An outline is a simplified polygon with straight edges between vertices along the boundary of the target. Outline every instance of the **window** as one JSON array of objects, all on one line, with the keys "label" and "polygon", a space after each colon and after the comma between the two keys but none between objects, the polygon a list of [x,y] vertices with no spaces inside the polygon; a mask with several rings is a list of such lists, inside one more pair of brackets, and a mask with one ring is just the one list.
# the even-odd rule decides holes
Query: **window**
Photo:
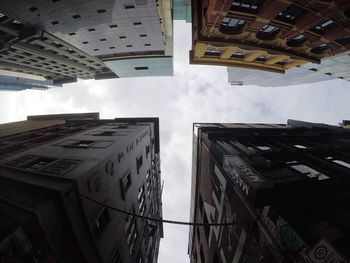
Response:
[{"label": "window", "polygon": [[39,157],[35,159],[22,165],[21,168],[26,170],[29,171],[36,171],[41,169],[42,168],[43,168],[49,164],[55,161],[55,159],[40,157]]},{"label": "window", "polygon": [[350,35],[348,36],[346,36],[339,39],[335,40],[336,42],[342,45],[345,45],[350,43]]},{"label": "window", "polygon": [[241,19],[231,18],[225,17],[221,23],[220,27],[220,31],[225,34],[237,34],[241,32],[244,27],[246,23],[246,21]]},{"label": "window", "polygon": [[83,44],[88,44],[89,42],[88,41],[84,41],[84,42],[81,43]]},{"label": "window", "polygon": [[103,38],[99,40],[102,42],[107,41],[105,40],[107,39]]},{"label": "window", "polygon": [[260,31],[256,34],[257,38],[258,38],[262,40],[270,40],[275,38],[280,30],[277,27],[269,25],[266,25],[262,27]]},{"label": "window", "polygon": [[101,14],[99,13],[105,13],[107,11],[103,9],[98,9],[100,10],[97,10],[97,13]]},{"label": "window", "polygon": [[131,179],[131,175],[129,171],[123,176],[123,177],[120,181],[121,186],[122,194],[123,199],[125,200],[125,196],[127,192],[130,187],[132,182]]},{"label": "window", "polygon": [[127,5],[126,4],[125,9],[132,9],[136,7],[133,5]]},{"label": "window", "polygon": [[114,28],[119,27],[115,24],[109,26],[110,28]]},{"label": "window", "polygon": [[65,145],[66,147],[79,148],[88,148],[93,145],[96,141],[82,140],[80,141],[70,141],[73,142],[69,145]]},{"label": "window", "polygon": [[312,31],[319,34],[323,34],[326,30],[331,28],[335,26],[335,22],[333,20],[329,19],[325,21],[321,24],[310,29]]},{"label": "window", "polygon": [[147,34],[140,34],[140,37],[147,37]]},{"label": "window", "polygon": [[310,50],[312,53],[319,54],[324,53],[329,47],[329,45],[325,43],[323,44],[321,44],[321,45]]},{"label": "window", "polygon": [[29,8],[28,7],[29,11],[34,12],[38,10],[38,8],[34,6],[33,6]]},{"label": "window", "polygon": [[52,25],[56,25],[60,23],[57,21],[52,21],[51,23]]},{"label": "window", "polygon": [[143,163],[142,154],[140,156],[136,158],[137,173],[138,174],[139,174],[140,168],[141,167]]},{"label": "window", "polygon": [[127,45],[125,46],[129,48],[133,46],[129,44],[130,45]]},{"label": "window", "polygon": [[327,156],[329,157],[324,158],[330,161],[332,161],[332,162],[347,168],[350,168],[350,164],[344,161],[339,159],[335,159],[335,158],[331,156]]},{"label": "window", "polygon": [[93,136],[115,136],[116,132],[114,131],[102,131],[104,132],[94,133]]},{"label": "window", "polygon": [[95,222],[93,226],[93,232],[96,238],[98,239],[106,228],[108,224],[110,221],[110,216],[107,208],[104,208],[103,212],[100,215]]},{"label": "window", "polygon": [[219,50],[206,50],[205,54],[203,55],[206,56],[219,56],[221,55],[221,51]]},{"label": "window", "polygon": [[58,175],[65,174],[63,173],[67,172],[82,162],[80,160],[70,159],[63,159],[52,163],[53,164],[50,164],[44,168],[40,170],[40,172],[49,174]]},{"label": "window", "polygon": [[76,14],[72,16],[73,19],[77,19],[82,17],[78,14]]},{"label": "window", "polygon": [[293,161],[285,163],[289,166],[289,167],[298,172],[310,178],[317,178],[320,180],[328,179],[329,177],[314,169],[304,164],[302,164],[296,161]]},{"label": "window", "polygon": [[147,43],[148,44],[144,44],[144,46],[151,46],[151,44]]},{"label": "window", "polygon": [[113,46],[109,47],[109,49],[116,49],[114,48],[116,47]]},{"label": "window", "polygon": [[125,39],[127,37],[125,36],[119,36],[119,39]]},{"label": "window", "polygon": [[146,70],[150,69],[146,66],[142,67],[134,67],[135,70]]},{"label": "window", "polygon": [[[136,241],[137,241],[138,233],[136,221],[134,217],[135,216],[129,215],[126,218],[126,223],[124,229],[125,233],[127,236],[127,243],[129,247],[129,254],[131,255],[133,253]],[[133,214],[134,212],[135,214],[135,210],[132,208],[130,212]]]},{"label": "window", "polygon": [[262,151],[270,151],[271,149],[271,147],[267,146],[260,145],[262,146],[255,146],[256,148]]},{"label": "window", "polygon": [[68,34],[71,36],[76,35],[76,33],[72,32]]},{"label": "window", "polygon": [[150,152],[150,145],[147,145],[145,146],[146,150],[146,159],[147,159]]},{"label": "window", "polygon": [[302,34],[301,34],[297,35],[297,36],[293,38],[288,40],[287,43],[288,46],[297,47],[302,45],[307,39],[307,37]]},{"label": "window", "polygon": [[90,32],[95,31],[95,28],[89,28],[88,31]]},{"label": "window", "polygon": [[293,4],[290,4],[286,9],[286,10],[280,12],[275,18],[277,20],[278,20],[292,24],[296,24],[295,23],[297,20],[308,12],[307,10],[297,5]]},{"label": "window", "polygon": [[138,197],[138,206],[140,213],[141,216],[143,216],[145,212],[146,209],[145,196],[144,186],[142,186],[139,188]]},{"label": "window", "polygon": [[134,22],[133,25],[142,25],[142,22]]},{"label": "window", "polygon": [[93,49],[93,51],[99,51],[99,49]]},{"label": "window", "polygon": [[265,0],[235,0],[232,4],[230,11],[241,11],[253,13],[257,13],[260,7],[264,4]]},{"label": "window", "polygon": [[259,31],[265,33],[270,33],[275,31],[279,29],[273,26],[267,25],[266,25]]},{"label": "window", "polygon": [[309,148],[305,146],[300,144],[295,144],[293,145],[295,148],[302,149],[307,149]]}]

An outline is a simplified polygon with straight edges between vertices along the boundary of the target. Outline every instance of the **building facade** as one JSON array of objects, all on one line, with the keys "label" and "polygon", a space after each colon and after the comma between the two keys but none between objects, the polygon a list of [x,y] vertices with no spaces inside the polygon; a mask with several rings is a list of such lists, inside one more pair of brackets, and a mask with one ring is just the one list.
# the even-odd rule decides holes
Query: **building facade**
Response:
[{"label": "building facade", "polygon": [[[163,227],[161,223],[133,216],[134,214],[155,218],[162,219],[161,188],[159,149],[159,124],[157,118],[122,118],[100,121],[98,113],[72,114],[37,116],[28,117],[26,121],[0,125],[0,189],[0,258],[3,263],[14,259],[18,262],[102,262],[108,263],[135,262],[157,263],[160,239],[163,235]],[[105,205],[122,210],[131,214],[120,213],[106,207]]]},{"label": "building facade", "polygon": [[[5,0],[0,3],[0,10],[5,18],[10,13],[17,23],[32,28],[40,29],[34,41],[35,48],[42,53],[53,51],[64,56],[65,62],[69,62],[69,73],[73,68],[77,70],[75,77],[101,79],[106,78],[157,75],[173,75],[172,60],[173,49],[172,44],[172,35],[171,0],[156,1],[152,0],[118,1],[114,0],[64,1],[66,0],[50,1],[31,0],[27,1],[16,1],[16,5],[11,1]],[[89,67],[84,62],[85,58],[80,56],[88,56]],[[30,39],[24,39],[25,44],[34,42]],[[48,67],[56,68],[57,64],[50,65]],[[23,29],[24,33],[30,30]],[[13,21],[9,24],[13,26]]]},{"label": "building facade", "polygon": [[320,63],[321,59],[345,52],[350,48],[349,36],[350,30],[349,2],[345,0],[331,1],[305,0],[301,1],[265,0],[232,0],[228,1],[210,0],[202,1],[192,0],[192,16],[193,42],[190,54],[190,62],[194,64],[202,64],[232,66],[282,73],[291,68],[311,62]]},{"label": "building facade", "polygon": [[191,23],[192,18],[191,13],[191,0],[174,0],[173,3],[173,16],[174,20],[183,20],[187,22],[185,23]]},{"label": "building facade", "polygon": [[19,91],[28,89],[47,90],[50,86],[54,85],[52,80],[37,80],[29,78],[16,77],[14,76],[0,75],[0,90],[13,91]]},{"label": "building facade", "polygon": [[[191,211],[191,221],[204,224],[204,226],[194,226],[190,228],[188,249],[191,262],[213,262],[217,263],[226,262],[302,262],[306,263],[331,262],[348,262],[350,255],[350,228],[349,185],[350,163],[348,146],[350,142],[350,132],[342,127],[289,120],[287,125],[267,124],[241,124],[213,123],[194,124]],[[225,226],[208,226],[207,223],[225,223],[230,224]]]},{"label": "building facade", "polygon": [[235,67],[227,67],[228,75],[228,82],[233,85],[256,85],[264,87],[276,87],[312,83],[335,79],[342,79],[350,82],[350,75],[349,66],[350,62],[349,51],[335,56],[324,59],[321,64],[310,63],[290,69],[283,74],[281,74],[270,72],[265,72],[251,69],[247,69]]}]

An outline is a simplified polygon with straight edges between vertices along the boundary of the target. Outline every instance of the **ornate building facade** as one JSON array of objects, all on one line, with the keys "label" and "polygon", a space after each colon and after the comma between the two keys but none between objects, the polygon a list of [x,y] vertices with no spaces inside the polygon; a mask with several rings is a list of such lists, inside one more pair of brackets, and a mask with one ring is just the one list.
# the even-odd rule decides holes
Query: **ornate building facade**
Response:
[{"label": "ornate building facade", "polygon": [[285,1],[279,0],[231,0],[227,1],[211,0],[202,1],[192,0],[193,44],[190,53],[190,61],[194,64],[202,64],[232,66],[283,73],[289,69],[309,62],[320,63],[321,59],[344,52],[350,49],[350,3],[345,0],[326,1],[316,0]]}]

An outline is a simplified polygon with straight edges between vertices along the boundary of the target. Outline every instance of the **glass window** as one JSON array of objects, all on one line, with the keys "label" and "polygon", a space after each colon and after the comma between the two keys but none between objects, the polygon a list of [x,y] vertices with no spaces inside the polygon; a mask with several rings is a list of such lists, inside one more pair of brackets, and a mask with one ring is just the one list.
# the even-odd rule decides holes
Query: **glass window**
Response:
[{"label": "glass window", "polygon": [[237,34],[241,32],[241,31],[244,27],[246,23],[246,21],[245,20],[233,18],[225,17],[221,23],[220,30],[223,32],[221,33],[230,34]]},{"label": "glass window", "polygon": [[290,4],[285,10],[280,12],[276,17],[275,19],[278,20],[289,23],[294,24],[297,20],[308,12],[307,10],[297,5],[293,4]]},{"label": "glass window", "polygon": [[241,11],[253,13],[257,13],[260,7],[264,4],[265,0],[236,0],[232,3],[231,10],[232,11]]},{"label": "glass window", "polygon": [[123,199],[125,199],[125,195],[128,190],[130,187],[132,182],[131,177],[131,176],[130,172],[127,172],[123,177],[120,182],[121,186],[122,193]]},{"label": "glass window", "polygon": [[143,163],[142,154],[140,156],[136,158],[137,173],[139,174],[140,169]]},{"label": "glass window", "polygon": [[350,164],[342,160],[335,158],[331,156],[327,156],[329,157],[324,158],[335,163],[344,167],[349,168],[350,168]]},{"label": "glass window", "polygon": [[328,179],[329,177],[314,169],[304,164],[301,164],[296,161],[291,161],[293,162],[287,162],[288,165],[293,169],[307,176],[307,177],[314,178],[316,177],[317,178],[320,180]]},{"label": "glass window", "polygon": [[292,145],[296,148],[301,149],[305,149],[309,148],[305,146],[300,144],[299,144]]},{"label": "glass window", "polygon": [[331,27],[335,26],[335,22],[333,20],[329,19],[316,26],[312,28],[311,27],[311,31],[312,31],[319,34],[324,33],[325,30],[328,29],[333,28]]},{"label": "glass window", "polygon": [[267,25],[265,25],[261,30],[261,32],[268,33],[274,32],[275,31],[279,29],[273,26]]},{"label": "glass window", "polygon": [[267,146],[257,146],[255,147],[262,151],[267,151],[271,150],[271,147]]},{"label": "glass window", "polygon": [[106,207],[100,215],[95,222],[93,226],[93,231],[96,238],[99,238],[107,226],[110,220],[110,216],[107,208]]}]

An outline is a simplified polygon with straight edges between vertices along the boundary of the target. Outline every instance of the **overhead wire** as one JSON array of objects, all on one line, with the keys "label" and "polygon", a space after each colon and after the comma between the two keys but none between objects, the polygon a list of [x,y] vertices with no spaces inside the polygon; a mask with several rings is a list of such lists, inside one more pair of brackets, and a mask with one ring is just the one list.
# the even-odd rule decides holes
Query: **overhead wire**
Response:
[{"label": "overhead wire", "polygon": [[80,195],[84,198],[92,202],[109,209],[117,212],[135,217],[146,220],[148,220],[161,223],[172,224],[180,225],[197,226],[231,226],[239,224],[245,224],[253,221],[250,220],[248,221],[235,222],[215,223],[210,223],[190,222],[186,221],[168,220],[167,219],[151,217],[138,214],[131,212],[126,211],[115,207],[113,207],[103,202],[97,200],[82,193]]}]

